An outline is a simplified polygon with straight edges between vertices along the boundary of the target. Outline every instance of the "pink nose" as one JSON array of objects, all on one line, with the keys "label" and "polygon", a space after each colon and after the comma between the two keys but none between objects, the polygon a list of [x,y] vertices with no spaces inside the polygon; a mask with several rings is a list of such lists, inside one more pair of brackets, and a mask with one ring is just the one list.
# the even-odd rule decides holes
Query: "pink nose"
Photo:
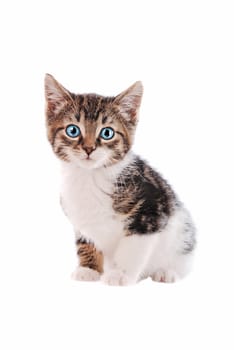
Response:
[{"label": "pink nose", "polygon": [[93,146],[83,146],[83,148],[87,154],[88,155],[90,155],[95,149],[95,147]]}]

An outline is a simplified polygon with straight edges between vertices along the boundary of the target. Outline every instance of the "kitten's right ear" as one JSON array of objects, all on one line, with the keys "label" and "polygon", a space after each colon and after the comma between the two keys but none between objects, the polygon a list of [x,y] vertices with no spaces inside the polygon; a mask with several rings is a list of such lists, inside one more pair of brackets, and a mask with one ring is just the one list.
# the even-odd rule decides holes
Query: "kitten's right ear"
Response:
[{"label": "kitten's right ear", "polygon": [[140,106],[143,93],[143,86],[141,82],[137,81],[136,83],[131,86],[126,90],[120,94],[115,98],[115,102],[118,106],[119,109],[121,113],[124,117],[125,119],[134,124],[137,122],[138,117],[138,113]]},{"label": "kitten's right ear", "polygon": [[45,96],[47,104],[47,114],[57,114],[65,105],[66,104],[73,101],[72,97],[69,91],[64,88],[61,84],[56,81],[52,75],[48,74],[46,74],[45,79]]}]

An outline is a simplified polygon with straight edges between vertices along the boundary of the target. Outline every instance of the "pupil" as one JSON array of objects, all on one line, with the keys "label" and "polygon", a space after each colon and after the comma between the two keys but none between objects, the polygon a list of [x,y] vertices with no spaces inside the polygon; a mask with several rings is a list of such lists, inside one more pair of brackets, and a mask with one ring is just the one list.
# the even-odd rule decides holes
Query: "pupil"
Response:
[{"label": "pupil", "polygon": [[71,133],[74,134],[76,133],[76,130],[73,126],[71,129]]},{"label": "pupil", "polygon": [[107,129],[105,132],[105,136],[107,137],[111,136],[109,135],[110,133],[111,132]]}]

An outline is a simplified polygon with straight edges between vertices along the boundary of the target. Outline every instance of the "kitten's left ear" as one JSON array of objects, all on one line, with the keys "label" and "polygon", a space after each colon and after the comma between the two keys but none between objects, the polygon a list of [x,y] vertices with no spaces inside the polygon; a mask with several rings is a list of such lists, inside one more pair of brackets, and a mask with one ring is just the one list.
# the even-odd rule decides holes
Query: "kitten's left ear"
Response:
[{"label": "kitten's left ear", "polygon": [[126,90],[120,94],[115,98],[115,102],[118,106],[121,114],[130,122],[135,123],[137,122],[138,111],[140,106],[143,93],[143,86],[140,80],[135,83]]},{"label": "kitten's left ear", "polygon": [[45,94],[47,105],[47,114],[54,115],[58,113],[67,103],[69,103],[73,102],[73,100],[70,92],[66,89],[57,81],[55,79],[52,75],[48,74],[46,74],[45,79]]}]

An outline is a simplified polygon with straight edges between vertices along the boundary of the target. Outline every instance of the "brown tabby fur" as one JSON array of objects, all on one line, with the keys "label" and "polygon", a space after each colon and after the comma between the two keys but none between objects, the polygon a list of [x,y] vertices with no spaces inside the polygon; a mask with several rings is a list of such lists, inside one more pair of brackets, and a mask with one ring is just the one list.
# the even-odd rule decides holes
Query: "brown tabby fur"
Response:
[{"label": "brown tabby fur", "polygon": [[104,272],[103,271],[103,254],[96,249],[94,245],[95,244],[85,242],[81,240],[77,240],[76,245],[77,243],[77,253],[79,257],[80,265],[80,266],[84,267],[88,267],[97,271],[100,273]]}]

